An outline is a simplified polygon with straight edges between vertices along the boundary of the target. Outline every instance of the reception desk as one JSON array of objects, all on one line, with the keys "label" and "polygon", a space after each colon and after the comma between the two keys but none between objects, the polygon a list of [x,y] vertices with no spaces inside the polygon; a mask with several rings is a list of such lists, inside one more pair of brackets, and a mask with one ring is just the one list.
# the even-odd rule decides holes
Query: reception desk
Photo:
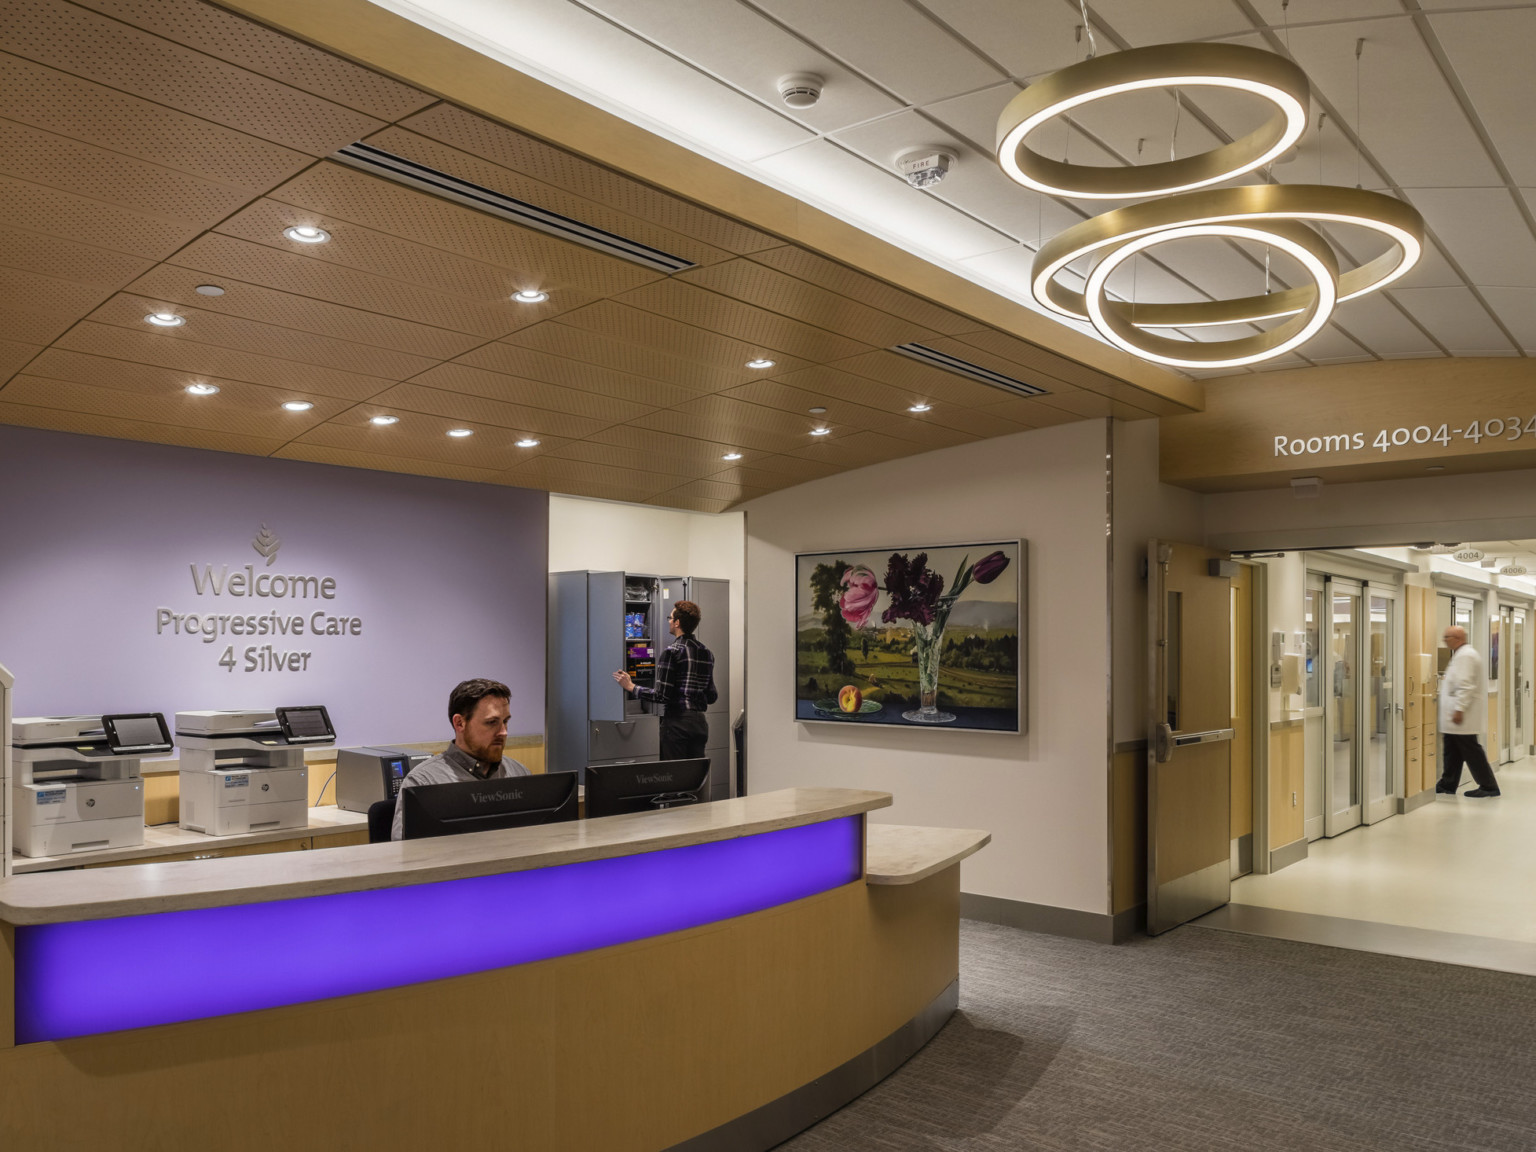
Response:
[{"label": "reception desk", "polygon": [[797,789],[654,813],[422,841],[13,877],[0,883],[0,1131],[6,1146],[171,1149],[501,1147],[602,1152],[769,1148],[868,1088],[931,1038],[956,1006],[960,860],[988,842],[985,832],[866,825],[866,814],[890,804],[885,793],[837,789]]}]

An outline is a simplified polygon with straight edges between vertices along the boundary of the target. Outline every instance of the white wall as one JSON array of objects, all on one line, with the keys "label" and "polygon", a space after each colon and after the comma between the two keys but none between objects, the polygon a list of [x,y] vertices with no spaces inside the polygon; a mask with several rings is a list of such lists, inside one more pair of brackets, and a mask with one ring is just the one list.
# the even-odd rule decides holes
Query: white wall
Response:
[{"label": "white wall", "polygon": [[[753,792],[793,786],[845,786],[889,791],[896,803],[873,817],[886,822],[989,829],[994,842],[963,865],[962,884],[967,892],[1102,914],[1109,912],[1108,789],[1108,658],[1105,422],[1086,421],[979,442],[860,469],[759,498],[746,505],[748,605],[748,768]],[[851,548],[957,543],[1018,537],[1027,541],[1027,735],[1011,735],[798,723],[794,718],[794,553]]]},{"label": "white wall", "polygon": [[739,711],[744,700],[745,620],[744,518],[741,512],[711,514],[551,494],[549,512],[549,571],[622,571],[658,575],[687,575],[730,580],[732,613],[729,683],[733,711]]},{"label": "white wall", "polygon": [[1158,421],[1114,422],[1113,466],[1114,618],[1114,726],[1117,745],[1146,739],[1146,682],[1147,584],[1141,573],[1149,539],[1202,543],[1205,536],[1201,495],[1159,482]]}]

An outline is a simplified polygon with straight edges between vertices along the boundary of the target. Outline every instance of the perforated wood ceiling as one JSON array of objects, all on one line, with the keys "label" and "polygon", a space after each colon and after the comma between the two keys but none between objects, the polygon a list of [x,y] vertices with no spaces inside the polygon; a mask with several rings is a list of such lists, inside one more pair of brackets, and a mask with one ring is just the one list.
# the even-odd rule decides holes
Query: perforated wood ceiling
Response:
[{"label": "perforated wood ceiling", "polygon": [[[749,497],[837,471],[991,436],[1089,417],[1141,418],[1185,409],[1097,371],[198,0],[3,0],[0,20],[0,422],[717,511]],[[349,167],[327,157],[356,140],[683,258],[696,266],[672,276]],[[1043,397],[1022,398],[888,352],[913,340],[1049,390]],[[330,242],[302,245],[282,233],[295,224],[326,229]],[[147,325],[152,311],[182,316],[179,328]],[[542,304],[511,301],[521,288],[548,292]],[[192,383],[216,385],[216,395],[189,395]]]}]

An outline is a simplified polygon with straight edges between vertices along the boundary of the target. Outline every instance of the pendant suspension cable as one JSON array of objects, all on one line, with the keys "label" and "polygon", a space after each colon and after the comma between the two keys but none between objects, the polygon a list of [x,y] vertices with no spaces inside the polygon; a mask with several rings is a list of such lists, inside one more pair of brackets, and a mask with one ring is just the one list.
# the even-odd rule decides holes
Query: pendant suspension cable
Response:
[{"label": "pendant suspension cable", "polygon": [[1265,252],[1264,271],[1265,281],[1264,294],[1267,296],[1271,294],[1272,285],[1271,278],[1271,248],[1266,245]]},{"label": "pendant suspension cable", "polygon": [[1086,59],[1092,59],[1097,56],[1096,41],[1089,16],[1085,0],[1079,0],[1080,10],[1082,21],[1081,29],[1087,33],[1090,47]]},{"label": "pendant suspension cable", "polygon": [[1180,124],[1182,109],[1182,105],[1179,91],[1176,87],[1173,91],[1175,107],[1175,116],[1170,140],[1169,161],[1176,160],[1176,148],[1177,134]]},{"label": "pendant suspension cable", "polygon": [[1291,48],[1289,36],[1288,11],[1290,0],[1281,0],[1284,39],[1287,56],[1291,55]]},{"label": "pendant suspension cable", "polygon": [[1323,154],[1324,150],[1323,131],[1327,116],[1326,112],[1319,113],[1317,146],[1318,150],[1318,174],[1317,183],[1320,185],[1324,183],[1323,176]]},{"label": "pendant suspension cable", "polygon": [[1363,129],[1361,99],[1361,60],[1365,38],[1359,38],[1356,43],[1355,54],[1356,123],[1355,128],[1357,142],[1356,149],[1357,158],[1356,189],[1362,188],[1361,173],[1363,142]]}]

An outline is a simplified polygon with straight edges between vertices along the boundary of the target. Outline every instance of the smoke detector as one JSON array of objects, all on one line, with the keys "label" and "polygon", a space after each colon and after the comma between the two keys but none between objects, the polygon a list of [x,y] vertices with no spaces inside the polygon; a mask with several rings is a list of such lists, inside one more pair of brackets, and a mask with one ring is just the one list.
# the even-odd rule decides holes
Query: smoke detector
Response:
[{"label": "smoke detector", "polygon": [[1473,563],[1481,561],[1484,558],[1485,554],[1482,550],[1474,548],[1465,548],[1454,553],[1452,558],[1457,561],[1465,563]]},{"label": "smoke detector", "polygon": [[947,153],[934,149],[922,149],[901,154],[895,161],[896,168],[913,188],[924,189],[930,188],[938,184],[945,178],[954,162],[954,157]]},{"label": "smoke detector", "polygon": [[784,104],[793,109],[805,109],[814,106],[820,99],[825,81],[821,76],[809,73],[796,73],[781,77],[778,83],[778,89]]}]

